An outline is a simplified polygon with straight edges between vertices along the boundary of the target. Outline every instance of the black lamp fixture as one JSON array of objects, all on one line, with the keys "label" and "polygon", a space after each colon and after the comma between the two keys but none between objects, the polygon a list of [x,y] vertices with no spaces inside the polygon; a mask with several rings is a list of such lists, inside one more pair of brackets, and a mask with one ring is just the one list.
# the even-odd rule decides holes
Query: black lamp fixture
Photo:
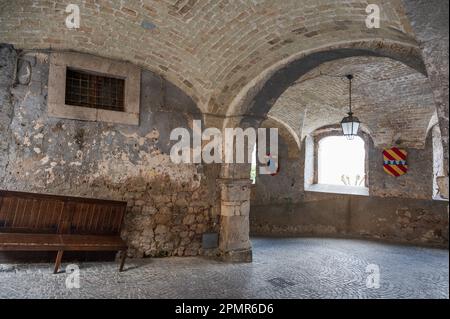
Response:
[{"label": "black lamp fixture", "polygon": [[349,81],[349,109],[348,116],[343,118],[342,122],[341,120],[341,125],[344,136],[346,136],[348,140],[352,140],[358,133],[359,128],[360,126],[360,122],[358,118],[353,116],[352,109],[352,97],[351,99],[352,84],[353,74],[349,74],[345,76]]}]

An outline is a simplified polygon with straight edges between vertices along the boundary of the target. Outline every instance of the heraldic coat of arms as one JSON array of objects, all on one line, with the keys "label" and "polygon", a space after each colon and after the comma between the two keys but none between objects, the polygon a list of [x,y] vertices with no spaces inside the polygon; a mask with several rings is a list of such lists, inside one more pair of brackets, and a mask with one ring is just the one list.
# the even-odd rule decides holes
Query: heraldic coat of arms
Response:
[{"label": "heraldic coat of arms", "polygon": [[388,149],[384,149],[383,154],[384,163],[383,167],[385,172],[390,175],[397,177],[406,174],[408,170],[407,159],[407,153],[405,150],[394,147]]}]

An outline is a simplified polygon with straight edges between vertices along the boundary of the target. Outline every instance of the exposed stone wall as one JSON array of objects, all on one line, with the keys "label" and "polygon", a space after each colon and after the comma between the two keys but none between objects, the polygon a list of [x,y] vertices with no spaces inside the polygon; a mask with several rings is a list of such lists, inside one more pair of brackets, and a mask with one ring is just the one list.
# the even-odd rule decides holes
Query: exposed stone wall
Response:
[{"label": "exposed stone wall", "polygon": [[448,246],[448,223],[447,202],[432,200],[433,161],[432,137],[430,133],[424,150],[407,148],[409,168],[407,175],[399,177],[392,177],[384,172],[382,150],[376,147],[367,135],[363,136],[367,147],[369,184],[370,196],[343,195],[304,191],[303,186],[294,193],[290,183],[293,180],[303,183],[305,156],[305,142],[299,156],[294,159],[286,159],[288,145],[281,139],[279,147],[281,165],[280,173],[276,176],[257,176],[256,183],[253,187],[250,215],[250,230],[252,235],[289,236],[337,236],[379,239],[398,242],[442,246]]},{"label": "exposed stone wall", "polygon": [[425,149],[404,148],[407,152],[408,172],[402,176],[396,177],[391,176],[384,172],[383,167],[383,148],[374,147],[370,142],[369,149],[369,191],[372,196],[387,197],[417,198],[420,199],[431,199],[433,194],[432,188],[433,172],[433,159],[432,138],[430,134],[426,141]]},{"label": "exposed stone wall", "polygon": [[250,216],[250,231],[252,235],[284,236],[320,236],[365,238],[412,244],[448,247],[448,218],[447,207],[448,203],[441,201],[393,198],[368,197],[364,196],[330,194],[311,192],[306,192],[304,201],[295,205],[285,206],[281,211],[278,205],[264,205],[252,204]]},{"label": "exposed stone wall", "polygon": [[[6,168],[0,188],[43,193],[74,195],[128,201],[128,208],[122,235],[130,246],[129,255],[136,256],[196,255],[215,252],[202,250],[201,241],[203,232],[217,231],[219,221],[217,216],[215,183],[220,170],[214,166],[188,164],[182,165],[173,164],[169,157],[170,146],[169,135],[172,129],[178,127],[188,128],[193,118],[202,119],[194,102],[179,89],[162,78],[146,70],[141,71],[141,95],[140,126],[134,126],[52,118],[47,116],[47,89],[49,65],[48,55],[43,53],[22,55],[21,59],[27,59],[31,64],[31,82],[27,85],[16,83],[10,91],[5,81],[4,70],[11,74],[14,55],[2,46],[0,61],[10,61],[7,68],[2,67],[0,95],[2,99],[1,119],[6,118],[6,123],[11,112],[8,108],[8,96],[10,96],[13,116],[10,125],[2,126],[1,135],[2,154],[0,158],[0,168]],[[4,154],[4,142],[9,140],[9,153]]]},{"label": "exposed stone wall", "polygon": [[16,61],[16,52],[12,46],[2,45],[0,43],[0,134],[0,182],[3,180],[8,162],[9,152],[9,144],[10,140],[8,137],[10,134],[9,126],[12,118],[12,107],[10,89],[14,80]]},{"label": "exposed stone wall", "polygon": [[446,194],[447,199],[448,197],[449,143],[449,37],[449,2],[440,0],[401,0],[405,8],[405,12],[422,50],[422,54],[425,64],[432,89],[441,131],[442,135],[442,142],[444,153],[444,177],[441,181],[441,192]]},{"label": "exposed stone wall", "polygon": [[304,169],[303,165],[303,161],[299,161],[299,157],[293,158],[288,156],[288,147],[283,138],[279,135],[278,140],[279,153],[278,156],[280,170],[278,174],[274,176],[270,175],[259,175],[257,171],[256,183],[252,188],[252,201],[261,204],[283,204],[294,203],[302,200],[304,187],[303,174]]},{"label": "exposed stone wall", "polygon": [[[249,250],[248,232],[248,181],[233,170],[228,171],[225,189],[246,189],[238,196],[216,185],[219,167],[199,165],[172,165],[168,156],[170,145],[168,134],[173,127],[188,127],[192,118],[201,118],[200,110],[208,114],[214,123],[245,117],[263,118],[281,95],[303,75],[329,61],[357,56],[386,57],[400,61],[422,74],[426,74],[420,53],[424,57],[441,127],[446,171],[448,166],[448,1],[402,1],[407,4],[405,13],[400,1],[374,1],[382,7],[382,28],[370,29],[365,27],[367,1],[353,1],[343,6],[342,1],[328,0],[315,2],[299,0],[273,1],[178,1],[174,4],[163,1],[75,1],[81,8],[81,29],[69,30],[64,25],[66,5],[73,1],[24,0],[0,2],[0,42],[14,43],[18,48],[32,50],[76,50],[131,62],[155,73],[143,70],[140,127],[48,118],[46,114],[48,71],[48,53],[21,55],[31,63],[32,76],[30,84],[17,84],[10,90],[16,52],[1,53],[0,98],[0,150],[8,150],[0,155],[0,187],[14,189],[127,200],[130,206],[123,235],[130,243],[132,255],[194,255],[203,252],[200,247],[201,232],[219,230],[217,212],[221,211],[221,248]],[[379,92],[394,96],[399,89],[407,93],[402,99],[401,110],[411,108],[413,102],[423,99],[412,112],[423,112],[412,121],[398,116],[396,110],[382,121],[378,116],[384,112],[373,112],[367,121],[383,143],[407,142],[409,147],[422,147],[430,110],[429,95],[421,91],[426,80],[399,63],[375,63],[379,71],[387,66],[404,70],[381,87],[376,80],[372,88],[378,103],[367,103],[367,111],[393,104],[378,102]],[[370,154],[371,194],[387,198],[427,198],[431,198],[432,151],[428,150],[409,149],[410,173],[394,180],[382,171],[381,148],[371,147]],[[274,202],[289,204],[293,199],[302,198],[303,164],[289,157],[280,160],[285,172],[266,181],[276,181],[255,195],[264,203]],[[329,108],[307,116],[303,114],[299,120],[285,111],[278,119],[307,127],[310,123],[328,124],[341,119],[344,108],[333,111]],[[340,85],[335,87],[339,92],[318,105],[334,105],[347,95]],[[312,81],[305,91],[319,86],[330,87],[323,83]],[[365,61],[356,70],[365,70],[369,64]],[[422,53],[417,46],[413,29],[421,45]],[[368,92],[360,91],[359,96],[370,97]],[[325,98],[319,91],[314,100]],[[344,199],[337,206],[347,203]],[[442,5],[446,10],[437,10]]]}]

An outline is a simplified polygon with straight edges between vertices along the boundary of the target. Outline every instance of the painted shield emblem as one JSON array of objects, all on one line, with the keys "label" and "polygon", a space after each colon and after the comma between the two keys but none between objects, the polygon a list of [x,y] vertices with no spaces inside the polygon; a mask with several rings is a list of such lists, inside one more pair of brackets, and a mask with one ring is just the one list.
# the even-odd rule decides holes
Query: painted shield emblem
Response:
[{"label": "painted shield emblem", "polygon": [[276,160],[272,157],[270,153],[267,154],[268,160],[266,164],[271,176],[274,176],[278,174],[280,169],[279,166],[279,165]]},{"label": "painted shield emblem", "polygon": [[408,169],[407,162],[407,153],[405,150],[394,147],[388,149],[384,149],[383,153],[384,165],[384,171],[389,175],[397,177],[406,174]]}]

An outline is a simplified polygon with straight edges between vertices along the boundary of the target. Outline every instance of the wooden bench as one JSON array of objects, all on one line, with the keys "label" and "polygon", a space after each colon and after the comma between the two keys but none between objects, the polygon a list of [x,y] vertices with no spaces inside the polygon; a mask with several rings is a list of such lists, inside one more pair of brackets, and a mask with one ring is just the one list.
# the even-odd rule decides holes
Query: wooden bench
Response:
[{"label": "wooden bench", "polygon": [[54,269],[54,274],[59,271],[64,251],[119,251],[121,254],[119,271],[123,271],[126,255],[127,247],[125,243],[120,237],[120,233],[126,209],[126,202],[92,199],[73,197],[17,192],[0,190],[0,251],[56,251],[57,253]]}]

